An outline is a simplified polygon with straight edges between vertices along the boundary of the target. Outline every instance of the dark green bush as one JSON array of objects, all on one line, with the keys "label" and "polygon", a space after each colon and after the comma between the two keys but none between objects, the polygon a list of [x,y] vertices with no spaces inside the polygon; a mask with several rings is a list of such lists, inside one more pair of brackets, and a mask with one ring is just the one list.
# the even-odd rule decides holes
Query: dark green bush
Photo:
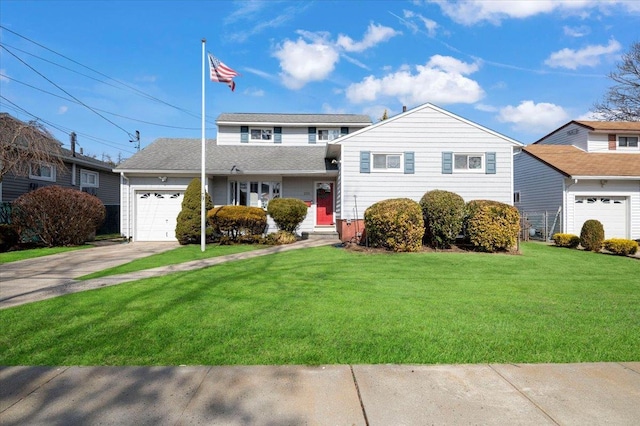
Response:
[{"label": "dark green bush", "polygon": [[19,237],[18,233],[13,225],[7,224],[0,224],[0,252],[5,252],[17,245],[19,241]]},{"label": "dark green bush", "polygon": [[425,226],[425,241],[430,245],[436,248],[448,248],[455,242],[456,238],[461,232],[463,225],[465,206],[465,202],[463,198],[457,194],[452,192],[441,190],[433,190],[424,194],[420,201],[420,205],[422,209]]},{"label": "dark green bush", "polygon": [[612,253],[625,256],[628,255],[634,255],[638,250],[638,244],[636,241],[628,239],[613,238],[604,241],[603,245],[606,250]]},{"label": "dark green bush", "polygon": [[374,204],[365,210],[364,217],[366,235],[370,246],[383,248],[397,252],[415,252],[421,250],[424,231],[424,222],[420,205],[411,199],[402,198],[381,201]]},{"label": "dark green bush", "polygon": [[597,252],[601,250],[605,238],[604,229],[602,223],[594,219],[586,220],[582,227],[580,235],[580,244],[585,250]]},{"label": "dark green bush", "polygon": [[265,231],[267,224],[267,215],[265,211],[259,207],[237,206],[223,206],[209,210],[207,214],[208,223],[212,226],[214,234],[228,237],[232,241],[238,241],[244,238],[257,236],[260,237]]},{"label": "dark green bush", "polygon": [[267,207],[267,211],[280,230],[289,232],[294,234],[307,215],[308,208],[303,200],[292,198],[275,198],[270,201]]},{"label": "dark green bush", "polygon": [[81,245],[94,236],[96,231],[104,221],[106,214],[106,209],[102,202],[96,197],[87,193],[74,189],[54,185],[40,188],[22,195],[12,204],[12,223],[22,239],[26,241],[36,241],[48,247]]},{"label": "dark green bush", "polygon": [[471,244],[477,249],[489,252],[494,252],[504,250],[513,250],[516,245],[518,234],[520,230],[520,216],[518,210],[514,207],[507,204],[488,200],[475,200],[468,202],[465,208],[465,227],[466,237]]},{"label": "dark green bush", "polygon": [[552,237],[556,246],[562,247],[575,248],[580,244],[580,239],[577,235],[562,233],[555,233]]},{"label": "dark green bush", "polygon": [[[187,187],[182,204],[182,211],[178,214],[175,234],[178,241],[181,245],[192,244],[199,244],[201,240],[201,186],[200,179],[194,178]],[[205,191],[205,212],[213,208],[213,204],[208,193]],[[206,230],[207,235],[211,233],[211,229]]]}]

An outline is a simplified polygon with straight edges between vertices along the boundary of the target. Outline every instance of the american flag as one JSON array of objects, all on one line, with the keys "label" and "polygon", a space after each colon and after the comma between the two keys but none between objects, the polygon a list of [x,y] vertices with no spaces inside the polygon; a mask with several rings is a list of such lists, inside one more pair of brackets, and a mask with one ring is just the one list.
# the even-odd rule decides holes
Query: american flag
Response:
[{"label": "american flag", "polygon": [[210,80],[216,82],[220,82],[228,84],[233,92],[235,88],[235,83],[232,77],[241,75],[232,69],[227,66],[218,59],[209,53],[208,55],[210,68]]}]

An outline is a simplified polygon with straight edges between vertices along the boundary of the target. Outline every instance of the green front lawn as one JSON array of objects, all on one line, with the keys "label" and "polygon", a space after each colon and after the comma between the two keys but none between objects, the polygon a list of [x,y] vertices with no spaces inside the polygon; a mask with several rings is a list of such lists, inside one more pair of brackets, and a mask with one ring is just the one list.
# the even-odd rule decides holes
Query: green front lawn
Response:
[{"label": "green front lawn", "polygon": [[639,260],[526,243],[520,256],[462,253],[369,254],[328,247],[302,249],[80,293],[0,311],[0,365],[165,365],[422,363],[511,363],[640,361],[640,264]]},{"label": "green front lawn", "polygon": [[83,249],[93,247],[90,245],[83,245],[83,246],[40,248],[13,251],[0,253],[0,264],[24,260],[46,256],[79,249]]}]

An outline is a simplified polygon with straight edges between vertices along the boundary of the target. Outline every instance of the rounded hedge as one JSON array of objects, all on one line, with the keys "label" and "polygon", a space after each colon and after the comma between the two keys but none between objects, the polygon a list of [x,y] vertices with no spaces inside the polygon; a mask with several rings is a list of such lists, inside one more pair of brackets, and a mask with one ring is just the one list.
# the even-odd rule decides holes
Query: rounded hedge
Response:
[{"label": "rounded hedge", "polygon": [[267,212],[274,221],[279,229],[291,233],[295,233],[298,228],[307,215],[308,208],[303,200],[292,198],[277,198],[270,200],[270,201],[267,207]]},{"label": "rounded hedge", "polygon": [[260,236],[265,232],[267,224],[267,214],[263,209],[258,207],[238,206],[223,206],[212,209],[207,212],[207,218],[210,225],[212,226],[214,234],[225,236],[233,241],[237,241],[242,236]]},{"label": "rounded hedge", "polygon": [[580,243],[580,239],[577,235],[562,233],[555,233],[552,237],[556,246],[562,247],[573,248],[577,248]]},{"label": "rounded hedge", "polygon": [[517,208],[507,204],[495,201],[485,200],[474,200],[467,203],[465,210],[465,224],[466,236],[471,244],[477,249],[489,252],[494,252],[504,250],[512,250],[516,246],[519,230],[520,232],[520,216]]},{"label": "rounded hedge", "polygon": [[416,252],[422,249],[422,239],[425,232],[421,206],[416,202],[406,198],[400,198],[381,201],[374,204],[365,210],[364,217],[366,235],[370,246],[383,248],[397,252]]},{"label": "rounded hedge", "polygon": [[448,248],[455,242],[456,238],[460,233],[463,226],[465,207],[465,200],[459,195],[452,192],[441,190],[433,190],[424,194],[419,203],[422,209],[425,225],[425,241],[430,245],[436,248]]},{"label": "rounded hedge", "polygon": [[585,221],[581,229],[580,238],[580,244],[585,250],[597,252],[601,250],[605,237],[604,229],[602,224],[599,220],[591,219],[586,221]]},{"label": "rounded hedge", "polygon": [[628,239],[613,238],[604,241],[603,245],[606,250],[617,255],[621,255],[623,256],[630,255],[634,255],[638,250],[638,242]]}]

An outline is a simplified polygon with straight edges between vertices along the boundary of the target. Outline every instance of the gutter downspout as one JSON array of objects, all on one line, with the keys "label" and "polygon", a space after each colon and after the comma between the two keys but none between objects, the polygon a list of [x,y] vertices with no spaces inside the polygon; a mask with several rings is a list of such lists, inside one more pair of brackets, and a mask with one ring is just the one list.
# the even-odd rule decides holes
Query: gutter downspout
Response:
[{"label": "gutter downspout", "polygon": [[[127,203],[127,209],[126,213],[127,219],[127,233],[126,237],[128,242],[131,242],[132,238],[131,229],[131,210],[132,210],[130,202],[131,202],[131,197],[130,182],[129,178],[125,176],[124,172],[121,172],[120,174],[123,181],[127,181],[127,189],[126,193]],[[121,222],[123,217],[122,205],[121,208]]]}]

